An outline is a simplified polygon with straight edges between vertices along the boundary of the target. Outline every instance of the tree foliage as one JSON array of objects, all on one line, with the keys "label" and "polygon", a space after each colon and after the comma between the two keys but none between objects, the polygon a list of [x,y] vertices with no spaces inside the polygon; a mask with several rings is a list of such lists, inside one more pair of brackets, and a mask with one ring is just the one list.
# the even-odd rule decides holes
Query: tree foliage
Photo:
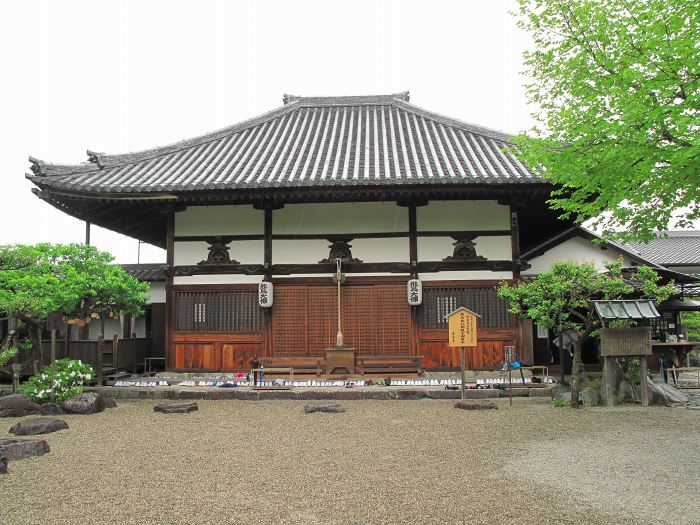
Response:
[{"label": "tree foliage", "polygon": [[598,217],[596,225],[618,230],[617,238],[650,240],[654,230],[689,226],[691,220],[700,219],[700,12],[696,3],[682,0],[519,0],[518,24],[534,38],[535,49],[525,53],[528,100],[539,108],[535,116],[539,124],[528,134],[518,137],[519,154],[532,166],[540,167],[543,175],[561,187],[551,203],[565,217],[574,217],[579,223],[590,217]]},{"label": "tree foliage", "polygon": [[657,301],[664,301],[676,293],[672,284],[659,286],[659,275],[650,267],[639,267],[632,273],[624,272],[622,260],[606,265],[606,271],[601,272],[591,263],[582,264],[565,262],[554,263],[549,271],[541,274],[533,281],[511,285],[504,283],[499,287],[498,295],[507,301],[511,312],[532,320],[551,329],[556,333],[569,330],[577,331],[578,339],[574,344],[574,352],[572,368],[572,405],[577,406],[580,377],[582,373],[581,350],[584,343],[601,325],[590,306],[590,301],[597,299],[620,299],[634,294]]},{"label": "tree foliage", "polygon": [[70,317],[85,319],[95,313],[101,316],[119,313],[126,315],[138,315],[142,313],[148,287],[147,283],[141,283],[118,266],[110,264],[113,258],[110,254],[98,251],[95,247],[77,244],[57,245],[44,243],[35,245],[10,245],[0,246],[0,314],[4,317],[14,317],[26,327],[34,343],[35,360],[40,352],[40,340],[39,333],[48,315],[54,312],[60,312]]}]

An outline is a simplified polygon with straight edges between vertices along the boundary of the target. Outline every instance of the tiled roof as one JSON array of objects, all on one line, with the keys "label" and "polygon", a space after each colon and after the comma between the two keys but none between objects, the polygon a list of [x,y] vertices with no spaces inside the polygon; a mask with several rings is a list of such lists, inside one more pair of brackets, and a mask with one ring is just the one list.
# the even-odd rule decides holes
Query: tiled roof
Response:
[{"label": "tiled roof", "polygon": [[166,273],[167,265],[155,263],[156,264],[121,264],[122,268],[128,273],[139,280],[148,282],[165,281],[166,279]]},{"label": "tiled roof", "polygon": [[285,95],[284,106],[255,118],[207,135],[147,151],[117,155],[88,152],[89,163],[71,166],[49,164],[31,157],[33,175],[26,176],[40,187],[94,193],[139,193],[252,189],[257,188],[361,186],[380,185],[450,185],[540,183],[544,182],[504,149],[510,140],[508,135],[429,112],[408,103],[408,92],[393,95],[358,97],[300,97]]},{"label": "tiled roof", "polygon": [[628,248],[643,257],[665,266],[672,265],[700,265],[700,231],[687,230],[689,231],[671,231],[662,233],[660,236],[646,244],[640,243],[627,243]]}]

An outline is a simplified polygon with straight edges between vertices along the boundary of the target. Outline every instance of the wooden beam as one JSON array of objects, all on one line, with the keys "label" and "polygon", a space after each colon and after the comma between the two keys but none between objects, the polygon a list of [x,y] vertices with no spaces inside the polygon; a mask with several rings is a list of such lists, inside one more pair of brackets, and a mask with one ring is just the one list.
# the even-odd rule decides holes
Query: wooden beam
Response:
[{"label": "wooden beam", "polygon": [[[272,240],[330,240],[350,238],[357,239],[392,238],[411,237],[410,224],[409,231],[394,232],[332,233],[304,234],[271,234]],[[467,231],[415,231],[416,237],[454,237],[463,236],[470,237],[493,236],[511,236],[511,230],[469,230]],[[266,234],[203,235],[175,236],[175,242],[204,242],[215,239],[224,239],[231,241],[264,240]]]},{"label": "wooden beam", "polygon": [[[506,271],[512,268],[512,260],[484,261],[426,261],[418,262],[416,266],[416,272],[467,271]],[[210,275],[236,274],[243,275],[266,275],[266,270],[263,264],[232,264],[220,265],[204,264],[202,265],[173,266],[173,276]],[[412,270],[410,263],[406,262],[385,262],[383,263],[345,263],[344,268],[346,273],[402,273],[409,274]],[[298,264],[272,264],[270,275],[281,275],[330,273],[330,265],[319,263],[302,263]]]}]

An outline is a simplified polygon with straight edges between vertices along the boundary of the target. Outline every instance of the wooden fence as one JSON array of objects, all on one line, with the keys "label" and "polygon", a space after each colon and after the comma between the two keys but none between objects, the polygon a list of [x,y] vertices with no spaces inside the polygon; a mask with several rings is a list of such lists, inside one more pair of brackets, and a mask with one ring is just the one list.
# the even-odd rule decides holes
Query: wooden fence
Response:
[{"label": "wooden fence", "polygon": [[[98,340],[69,340],[67,351],[65,339],[56,339],[56,359],[69,358],[79,360],[90,365],[97,370],[99,363],[106,370],[114,370],[133,371],[144,364],[144,358],[151,355],[152,342],[150,338],[136,338],[132,339],[119,339],[105,340],[103,346],[102,360],[98,358]],[[41,366],[50,364],[51,340],[42,340],[42,359]],[[26,362],[30,360],[30,350],[21,352],[18,356],[18,362]],[[22,370],[22,375],[29,375],[33,373],[32,364],[27,364]]]}]

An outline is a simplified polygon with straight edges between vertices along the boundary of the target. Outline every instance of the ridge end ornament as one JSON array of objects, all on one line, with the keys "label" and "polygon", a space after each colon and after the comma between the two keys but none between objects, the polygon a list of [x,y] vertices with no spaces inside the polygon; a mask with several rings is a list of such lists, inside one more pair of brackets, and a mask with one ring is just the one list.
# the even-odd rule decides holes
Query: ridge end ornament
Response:
[{"label": "ridge end ornament", "polygon": [[476,244],[473,240],[477,237],[473,235],[471,236],[452,236],[455,242],[453,243],[454,249],[453,254],[443,259],[444,262],[459,261],[483,261],[487,260],[486,258],[477,254],[476,249]]}]

